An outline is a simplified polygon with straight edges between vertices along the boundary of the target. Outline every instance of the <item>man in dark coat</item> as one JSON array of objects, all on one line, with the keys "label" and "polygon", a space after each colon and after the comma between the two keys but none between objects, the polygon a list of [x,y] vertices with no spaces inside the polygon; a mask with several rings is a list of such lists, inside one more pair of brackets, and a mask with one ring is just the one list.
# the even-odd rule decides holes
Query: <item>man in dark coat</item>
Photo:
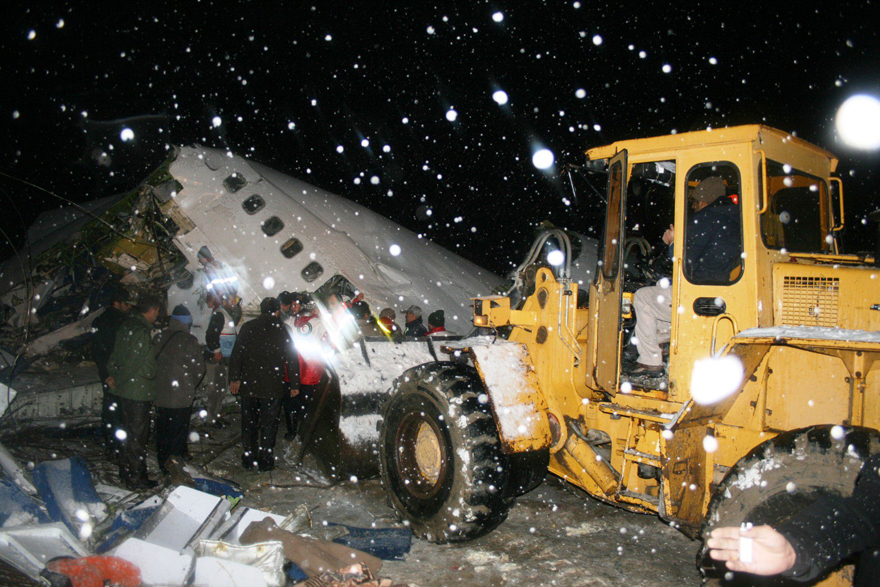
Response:
[{"label": "man in dark coat", "polygon": [[[875,585],[880,577],[880,484],[880,455],[873,455],[864,463],[851,497],[828,497],[821,499],[774,528],[764,525],[748,529],[733,527],[716,528],[707,542],[712,559],[726,561],[726,566],[731,570],[766,576],[778,574],[799,581],[811,581],[854,554],[861,554],[854,583],[856,587]],[[747,558],[741,554],[742,540],[751,540],[751,553]]]},{"label": "man in dark coat", "polygon": [[279,318],[280,304],[275,298],[266,298],[260,303],[261,315],[256,319],[242,326],[231,355],[229,368],[230,392],[234,395],[241,395],[242,414],[241,418],[243,451],[242,464],[247,469],[253,469],[256,464],[261,472],[273,470],[275,461],[274,450],[282,402],[285,396],[295,397],[299,392],[299,361],[291,336]]},{"label": "man in dark coat", "polygon": [[187,453],[187,441],[190,429],[190,422],[195,391],[205,372],[203,354],[197,339],[190,333],[192,318],[190,311],[184,305],[178,305],[173,310],[168,327],[153,340],[158,368],[156,380],[156,397],[155,404],[157,408],[156,434],[157,458],[161,472],[168,474],[165,464],[170,456],[186,457]]},{"label": "man in dark coat", "polygon": [[411,305],[405,312],[405,319],[404,336],[414,336],[412,337],[425,336],[427,333],[427,329],[423,323],[421,306]]},{"label": "man in dark coat", "polygon": [[147,477],[146,450],[150,431],[152,403],[156,396],[156,383],[157,365],[151,338],[152,326],[160,315],[161,301],[157,296],[144,294],[138,300],[137,313],[125,321],[118,331],[108,366],[109,377],[106,381],[116,398],[120,429],[116,436],[122,441],[120,460],[120,476],[128,490],[137,491],[154,487],[158,484]]},{"label": "man in dark coat", "polygon": [[111,305],[105,308],[104,312],[93,321],[92,326],[93,335],[92,342],[92,358],[96,364],[103,391],[101,418],[101,427],[105,448],[105,453],[115,459],[118,453],[118,443],[115,434],[117,428],[116,407],[116,402],[115,398],[106,382],[109,376],[107,366],[113,351],[115,339],[118,329],[127,318],[132,308],[132,302],[129,293],[123,289],[118,289],[112,294]]}]

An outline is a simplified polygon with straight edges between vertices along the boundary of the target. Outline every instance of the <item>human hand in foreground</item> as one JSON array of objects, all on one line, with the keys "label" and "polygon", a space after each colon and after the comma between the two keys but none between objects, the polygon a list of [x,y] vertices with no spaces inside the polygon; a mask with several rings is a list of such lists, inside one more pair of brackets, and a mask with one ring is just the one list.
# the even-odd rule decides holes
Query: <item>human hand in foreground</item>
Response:
[{"label": "human hand in foreground", "polygon": [[673,243],[674,239],[674,225],[670,224],[669,228],[665,231],[662,237],[663,244],[669,245]]},{"label": "human hand in foreground", "polygon": [[233,395],[237,395],[239,391],[241,382],[239,381],[232,381],[229,385],[230,393]]},{"label": "human hand in foreground", "polygon": [[[747,529],[736,527],[715,528],[711,533],[706,545],[710,548],[710,557],[715,560],[726,561],[726,567],[731,570],[765,576],[774,575],[788,570],[795,564],[796,554],[788,540],[768,524]],[[752,540],[751,551],[751,560],[747,562],[740,559],[749,557],[741,555],[741,542],[743,538]]]},{"label": "human hand in foreground", "polygon": [[214,362],[219,364],[222,360],[222,355],[221,351],[218,350],[213,353],[213,356]]},{"label": "human hand in foreground", "polygon": [[116,388],[115,379],[112,375],[105,380],[105,382],[110,389],[114,389]]},{"label": "human hand in foreground", "polygon": [[290,391],[290,397],[295,397],[299,395],[299,388],[291,388]]}]

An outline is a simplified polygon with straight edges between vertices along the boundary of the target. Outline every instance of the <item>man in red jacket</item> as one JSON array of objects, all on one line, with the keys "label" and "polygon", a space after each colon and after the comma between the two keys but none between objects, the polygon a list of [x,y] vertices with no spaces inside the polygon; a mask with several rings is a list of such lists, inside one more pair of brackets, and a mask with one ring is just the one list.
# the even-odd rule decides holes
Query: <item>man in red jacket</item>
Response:
[{"label": "man in red jacket", "polygon": [[287,414],[288,422],[288,432],[284,437],[288,440],[294,440],[299,423],[303,420],[315,395],[316,390],[324,374],[325,368],[324,362],[327,345],[326,329],[319,315],[306,309],[308,301],[305,294],[294,294],[294,300],[290,309],[296,309],[292,322],[293,338],[299,359],[300,373],[300,394],[290,399],[290,410]]}]

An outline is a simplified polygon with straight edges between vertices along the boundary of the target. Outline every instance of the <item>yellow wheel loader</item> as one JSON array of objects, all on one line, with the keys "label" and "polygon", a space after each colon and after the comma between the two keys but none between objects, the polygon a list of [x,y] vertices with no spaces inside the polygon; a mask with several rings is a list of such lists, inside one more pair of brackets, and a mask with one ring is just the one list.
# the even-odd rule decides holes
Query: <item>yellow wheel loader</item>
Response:
[{"label": "yellow wheel loader", "polygon": [[[720,525],[777,523],[825,494],[849,495],[865,458],[880,448],[880,261],[868,255],[841,254],[837,240],[844,223],[844,203],[834,155],[789,134],[766,126],[743,126],[614,143],[587,151],[587,168],[607,174],[605,223],[593,279],[572,279],[570,270],[571,244],[565,231],[550,231],[517,272],[517,294],[474,299],[474,324],[487,334],[445,344],[446,359],[414,367],[396,379],[383,411],[379,443],[381,478],[393,505],[419,536],[438,542],[467,541],[490,531],[503,521],[517,496],[537,486],[548,470],[600,500],[634,512],[655,513],[694,538]],[[648,280],[658,274],[643,242],[658,242],[670,226],[675,227],[667,266],[658,286]],[[670,312],[665,316],[639,315],[639,289],[659,286]],[[651,370],[634,373],[628,353],[644,351],[650,341],[660,342]],[[714,189],[711,204],[725,220],[719,224],[702,221],[703,182]],[[637,341],[632,327],[652,328]],[[706,573],[724,575],[703,558]]]}]

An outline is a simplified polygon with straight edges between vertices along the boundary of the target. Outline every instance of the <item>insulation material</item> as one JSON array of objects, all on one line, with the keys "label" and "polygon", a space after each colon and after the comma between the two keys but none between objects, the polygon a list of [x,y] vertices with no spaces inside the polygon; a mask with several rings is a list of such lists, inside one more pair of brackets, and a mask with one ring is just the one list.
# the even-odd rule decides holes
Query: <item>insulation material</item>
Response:
[{"label": "insulation material", "polygon": [[[271,587],[281,587],[286,583],[283,568],[285,561],[283,545],[279,541],[252,544],[244,546],[209,540],[202,540],[196,545],[195,552],[199,558],[196,564],[195,585],[225,585],[230,583],[222,581],[210,580],[214,570],[227,571],[237,580],[249,580],[237,584],[248,585],[262,584]],[[262,578],[253,583],[249,578],[253,574],[252,569],[257,569]],[[251,570],[246,573],[237,568],[244,565]]]}]

